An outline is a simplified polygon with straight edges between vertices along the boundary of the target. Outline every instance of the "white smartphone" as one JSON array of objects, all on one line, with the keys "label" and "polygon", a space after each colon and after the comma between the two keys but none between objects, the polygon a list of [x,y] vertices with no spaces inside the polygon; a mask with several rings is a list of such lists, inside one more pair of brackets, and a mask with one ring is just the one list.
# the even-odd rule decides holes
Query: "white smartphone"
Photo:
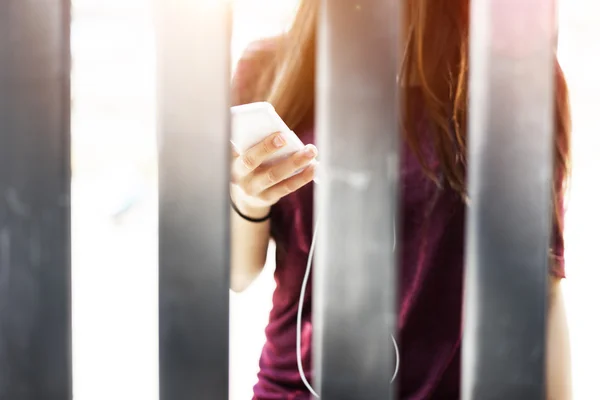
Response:
[{"label": "white smartphone", "polygon": [[288,157],[294,153],[304,148],[304,144],[296,135],[285,123],[277,113],[272,105],[267,102],[257,102],[253,103],[231,107],[231,141],[237,151],[243,153],[275,132],[280,132],[286,143],[286,145],[271,155],[262,165],[267,165],[283,158]]}]

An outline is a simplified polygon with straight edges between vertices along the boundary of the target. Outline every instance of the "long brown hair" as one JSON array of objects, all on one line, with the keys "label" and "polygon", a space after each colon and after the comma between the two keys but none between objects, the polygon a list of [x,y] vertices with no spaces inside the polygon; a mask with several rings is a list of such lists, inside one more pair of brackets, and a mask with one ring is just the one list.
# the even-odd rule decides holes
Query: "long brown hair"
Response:
[{"label": "long brown hair", "polygon": [[[409,96],[404,96],[404,139],[421,162],[423,169],[433,180],[436,176],[431,165],[427,164],[423,155],[422,144],[413,111],[424,101],[427,115],[433,131],[433,144],[445,181],[455,190],[464,196],[466,192],[466,135],[468,76],[469,1],[409,0],[406,4],[406,26],[413,28],[407,38],[407,48],[403,78],[414,83],[421,88],[423,99],[418,102]],[[250,87],[246,87],[242,98],[234,96],[234,102],[270,101],[292,130],[311,116],[314,110],[316,29],[320,0],[301,0],[291,30],[275,44],[275,52],[261,52],[256,63],[261,66],[256,70]],[[555,65],[555,185],[554,189],[555,221],[562,232],[562,198],[570,168],[570,140],[571,122],[567,87],[562,70],[556,60]]]}]

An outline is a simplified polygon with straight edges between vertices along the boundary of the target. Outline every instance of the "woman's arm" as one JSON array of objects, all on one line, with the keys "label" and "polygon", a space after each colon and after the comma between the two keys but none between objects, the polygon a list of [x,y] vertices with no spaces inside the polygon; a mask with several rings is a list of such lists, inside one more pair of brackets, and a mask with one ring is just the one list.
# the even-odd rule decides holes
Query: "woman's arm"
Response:
[{"label": "woman's arm", "polygon": [[547,400],[572,400],[571,366],[571,362],[569,336],[563,295],[560,280],[554,277],[550,277],[548,318],[547,321],[547,360],[546,364]]},{"label": "woman's arm", "polygon": [[[270,220],[260,223],[254,223],[245,220],[232,210],[231,215],[231,277],[230,286],[233,291],[240,292],[247,288],[259,274],[262,270],[265,264],[270,234]],[[255,209],[245,208],[242,203],[233,198],[241,212],[252,218],[260,218],[268,214],[270,207]],[[232,191],[232,197],[235,197]]]},{"label": "woman's arm", "polygon": [[[271,207],[277,203],[281,198],[297,190],[312,181],[314,177],[314,165],[310,165],[318,153],[313,145],[308,145],[303,149],[286,158],[266,167],[262,167],[262,163],[271,155],[284,145],[283,138],[277,133],[249,149],[245,154],[235,156],[232,167],[232,179],[231,192],[232,200],[241,214],[252,219],[261,219],[267,216]],[[244,290],[257,276],[264,266],[269,238],[269,221],[257,222],[249,222],[233,210],[232,219],[231,288],[236,291]],[[294,173],[302,169],[299,174]]]}]

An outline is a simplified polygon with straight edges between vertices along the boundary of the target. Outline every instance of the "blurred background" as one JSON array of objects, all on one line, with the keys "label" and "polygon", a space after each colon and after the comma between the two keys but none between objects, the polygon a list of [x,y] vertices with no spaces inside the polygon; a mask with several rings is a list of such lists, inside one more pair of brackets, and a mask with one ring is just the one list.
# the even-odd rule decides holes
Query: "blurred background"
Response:
[{"label": "blurred background", "polygon": [[[72,130],[73,134],[73,326],[74,394],[76,400],[158,400],[158,333],[157,194],[155,132],[155,55],[151,0],[73,0],[72,46],[73,58],[72,92],[73,102]],[[595,248],[600,227],[600,191],[596,190],[600,168],[600,120],[597,116],[600,105],[600,35],[600,3],[593,0],[563,0],[560,4],[560,34],[559,55],[570,86],[574,121],[574,168],[568,204],[566,227],[566,254],[568,279],[563,282],[571,331],[575,400],[600,399],[600,387],[597,383],[597,362],[600,358],[600,324],[595,324],[600,314],[600,263]],[[231,294],[231,321],[230,352],[231,400],[250,400],[274,286],[272,275],[274,265],[271,251],[267,267],[261,277],[243,294]],[[234,0],[234,33],[231,52],[233,66],[248,42],[286,30],[298,0]]]}]

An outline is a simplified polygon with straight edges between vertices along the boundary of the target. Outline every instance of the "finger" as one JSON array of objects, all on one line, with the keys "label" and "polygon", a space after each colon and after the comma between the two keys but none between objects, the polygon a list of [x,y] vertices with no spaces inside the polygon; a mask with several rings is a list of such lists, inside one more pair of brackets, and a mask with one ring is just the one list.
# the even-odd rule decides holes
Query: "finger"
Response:
[{"label": "finger", "polygon": [[296,191],[313,180],[315,176],[315,164],[312,164],[298,174],[284,180],[263,192],[260,197],[266,202],[273,203],[277,201],[281,198],[291,193]]},{"label": "finger", "polygon": [[281,134],[278,132],[271,135],[264,140],[257,144],[235,159],[233,167],[234,172],[237,177],[243,177],[248,175],[261,165],[262,162],[270,155],[285,145],[285,141]]},{"label": "finger", "polygon": [[271,167],[266,169],[255,176],[253,180],[253,188],[250,189],[255,193],[259,193],[262,192],[284,180],[290,177],[299,170],[307,166],[314,160],[317,155],[317,148],[313,145],[307,145],[305,148],[297,152],[291,156]]}]

